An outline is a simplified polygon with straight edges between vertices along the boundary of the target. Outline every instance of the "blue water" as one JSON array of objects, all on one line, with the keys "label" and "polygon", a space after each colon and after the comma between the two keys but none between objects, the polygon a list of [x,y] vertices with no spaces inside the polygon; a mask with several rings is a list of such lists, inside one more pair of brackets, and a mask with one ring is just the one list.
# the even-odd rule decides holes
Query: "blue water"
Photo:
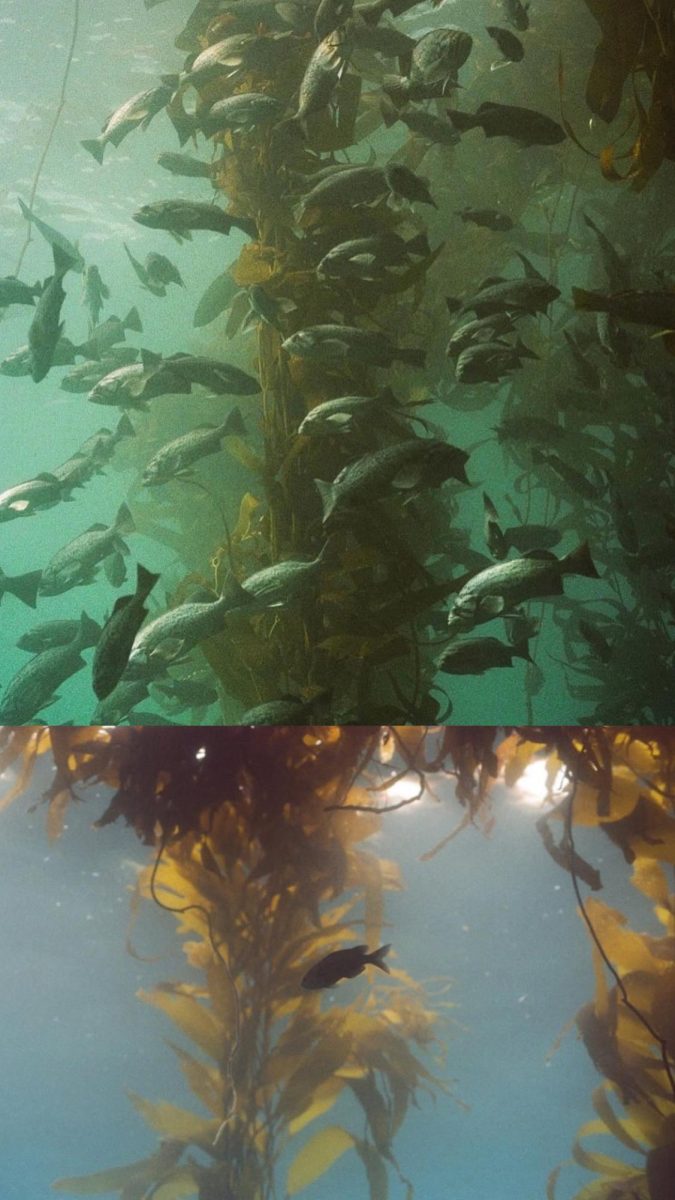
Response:
[{"label": "blue water", "polygon": [[[468,1112],[441,1095],[435,1104],[422,1094],[419,1109],[411,1108],[394,1145],[402,1172],[414,1180],[417,1200],[539,1200],[549,1171],[568,1156],[576,1131],[591,1115],[590,1094],[600,1081],[574,1032],[568,1033],[557,1053],[549,1058],[556,1037],[594,990],[588,944],[567,877],[546,856],[534,827],[537,811],[500,787],[494,790],[495,830],[489,839],[471,828],[426,864],[418,859],[454,825],[459,811],[446,782],[433,782],[440,804],[429,799],[390,817],[364,848],[400,863],[405,891],[387,894],[383,940],[393,942],[392,961],[420,980],[443,975],[451,980],[446,1066],[438,1071]],[[172,918],[144,902],[131,937],[140,960],[126,954],[130,896],[137,866],[150,861],[152,855],[120,823],[95,831],[91,825],[109,799],[105,789],[82,790],[86,803],[70,806],[63,838],[49,845],[39,809],[29,812],[50,778],[44,761],[27,795],[1,814],[0,870],[2,882],[0,1025],[3,1035],[3,1114],[0,1135],[0,1193],[4,1200],[47,1200],[54,1178],[98,1171],[152,1154],[158,1143],[126,1099],[125,1091],[199,1110],[164,1039],[182,1040],[169,1021],[135,995],[162,980],[199,978],[184,965]],[[621,908],[637,928],[652,927],[647,908],[627,885],[625,864],[605,838],[579,837],[579,848],[602,868],[605,902]],[[324,1177],[301,1194],[308,1200],[356,1200],[367,1195],[362,1165],[348,1153]],[[325,1005],[347,1006],[368,988],[370,974],[323,995]],[[557,1195],[569,1200],[590,1177],[580,1167],[565,1168]],[[347,1100],[328,1115],[356,1128],[361,1118]],[[405,1192],[392,1173],[390,1198],[398,1200]]]}]

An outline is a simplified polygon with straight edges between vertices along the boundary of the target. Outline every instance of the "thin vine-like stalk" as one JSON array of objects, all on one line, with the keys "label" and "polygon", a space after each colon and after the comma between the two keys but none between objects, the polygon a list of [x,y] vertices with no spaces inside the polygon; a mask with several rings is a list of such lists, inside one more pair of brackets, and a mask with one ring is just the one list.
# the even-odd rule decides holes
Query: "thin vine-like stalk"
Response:
[{"label": "thin vine-like stalk", "polygon": [[605,964],[615,981],[623,1002],[644,1027],[659,1046],[662,1061],[674,1099],[675,1097],[675,1078],[668,1054],[667,1042],[657,1032],[646,1017],[630,1001],[624,982],[605,951],[585,907],[574,865],[576,853],[572,829],[573,823],[573,811],[577,788],[577,780],[568,769],[566,774],[572,788],[565,807],[565,838],[570,854],[569,868],[575,894],[582,916],[592,939]]},{"label": "thin vine-like stalk", "polygon": [[[28,208],[32,211],[33,206],[41,173],[53,140],[54,135],[66,101],[66,90],[79,29],[80,5],[80,0],[74,0],[74,14],[71,41],[63,77],[59,99],[44,148],[38,163],[32,185],[28,203]],[[15,271],[18,277],[25,253],[32,239],[32,223],[28,221],[28,231],[23,245],[20,251]]]}]

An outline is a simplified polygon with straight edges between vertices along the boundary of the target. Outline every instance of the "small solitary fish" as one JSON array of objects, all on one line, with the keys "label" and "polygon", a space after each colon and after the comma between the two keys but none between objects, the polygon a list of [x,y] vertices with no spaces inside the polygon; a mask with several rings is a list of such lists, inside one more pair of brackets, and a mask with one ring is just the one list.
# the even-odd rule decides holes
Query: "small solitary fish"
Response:
[{"label": "small solitary fish", "polygon": [[520,62],[524,57],[524,48],[522,43],[516,35],[507,30],[497,26],[488,26],[486,29],[490,37],[494,40],[504,56],[500,64],[493,64],[493,69],[495,69],[495,65],[501,65],[507,62]]},{"label": "small solitary fish", "polygon": [[375,965],[388,974],[391,972],[383,960],[392,946],[387,944],[368,954],[368,947],[364,944],[330,953],[309,969],[301,979],[301,986],[311,991],[334,986],[342,978],[354,978],[363,972],[367,964]]}]

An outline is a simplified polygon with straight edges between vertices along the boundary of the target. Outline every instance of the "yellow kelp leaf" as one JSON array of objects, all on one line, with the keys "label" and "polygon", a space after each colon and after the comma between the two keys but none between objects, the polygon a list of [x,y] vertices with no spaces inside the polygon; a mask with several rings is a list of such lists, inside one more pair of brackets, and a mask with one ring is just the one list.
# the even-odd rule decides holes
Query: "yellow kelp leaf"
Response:
[{"label": "yellow kelp leaf", "polygon": [[246,492],[242,498],[239,511],[237,522],[232,531],[231,536],[232,543],[237,543],[244,540],[252,534],[253,516],[260,507],[260,500],[250,492]]},{"label": "yellow kelp leaf", "polygon": [[588,916],[608,957],[620,974],[630,971],[642,971],[653,972],[656,967],[656,961],[640,935],[626,928],[626,917],[620,912],[609,907],[591,897],[587,897],[585,904]]},{"label": "yellow kelp leaf", "polygon": [[161,1009],[177,1024],[181,1031],[194,1041],[201,1049],[217,1062],[221,1061],[224,1045],[224,1031],[210,1010],[189,995],[155,989],[148,991],[141,989],[136,993],[140,999]]},{"label": "yellow kelp leaf", "polygon": [[191,1166],[187,1165],[177,1167],[152,1193],[153,1200],[180,1200],[184,1197],[197,1195],[199,1185]]},{"label": "yellow kelp leaf", "polygon": [[572,1149],[573,1157],[577,1163],[589,1170],[613,1178],[627,1178],[635,1175],[636,1169],[634,1165],[630,1165],[600,1153],[588,1151],[576,1140]]},{"label": "yellow kelp leaf", "polygon": [[643,787],[630,769],[624,766],[617,766],[612,773],[612,783],[607,814],[601,817],[598,814],[598,805],[599,789],[590,785],[579,782],[574,796],[573,811],[575,824],[594,826],[606,821],[617,821],[629,815],[636,806]]},{"label": "yellow kelp leaf", "polygon": [[302,1058],[280,1095],[276,1111],[287,1119],[294,1117],[303,1112],[318,1087],[333,1075],[334,1071],[344,1064],[351,1050],[352,1038],[335,1033],[328,1033],[322,1037],[317,1047],[313,1047],[308,1055]]},{"label": "yellow kelp leaf", "polygon": [[293,1196],[323,1175],[343,1153],[354,1146],[356,1140],[351,1133],[339,1126],[330,1126],[315,1134],[300,1151],[289,1167],[286,1187],[288,1195]]},{"label": "yellow kelp leaf", "polygon": [[232,275],[235,281],[239,286],[244,287],[264,282],[270,278],[273,272],[276,253],[273,247],[263,246],[259,243],[251,242],[244,246],[232,271]]},{"label": "yellow kelp leaf", "polygon": [[131,1102],[150,1127],[163,1136],[210,1146],[221,1123],[216,1119],[205,1118],[164,1101],[153,1102],[131,1091],[126,1092]]},{"label": "yellow kelp leaf", "polygon": [[222,1115],[222,1106],[223,1081],[220,1071],[216,1068],[195,1058],[178,1045],[167,1039],[168,1044],[177,1056],[187,1082],[195,1096],[201,1101],[204,1106],[216,1116]]},{"label": "yellow kelp leaf", "polygon": [[153,1182],[147,1165],[151,1160],[142,1160],[127,1166],[115,1168],[82,1176],[66,1177],[55,1180],[51,1185],[53,1189],[65,1191],[75,1195],[92,1195],[116,1192],[120,1192],[136,1184],[143,1185],[147,1179],[147,1187]]},{"label": "yellow kelp leaf", "polygon": [[668,907],[670,903],[670,894],[669,887],[663,867],[655,860],[640,856],[634,860],[631,882],[637,889],[654,901],[656,907],[655,910],[663,924],[668,924],[673,919]]},{"label": "yellow kelp leaf", "polygon": [[288,1123],[288,1128],[291,1135],[295,1135],[310,1122],[330,1109],[345,1086],[345,1080],[339,1077],[333,1076],[318,1087],[315,1091],[308,1106],[297,1116]]},{"label": "yellow kelp leaf", "polygon": [[[610,1133],[629,1149],[643,1155],[647,1152],[638,1139],[642,1134],[639,1125],[629,1118],[619,1118],[612,1107],[608,1097],[607,1085],[601,1084],[592,1094],[593,1107]],[[582,1129],[577,1136],[584,1136]]]},{"label": "yellow kelp leaf", "polygon": [[513,787],[536,756],[541,754],[541,744],[521,740],[516,733],[501,743],[497,751],[498,760],[504,764],[504,781],[507,787]]}]

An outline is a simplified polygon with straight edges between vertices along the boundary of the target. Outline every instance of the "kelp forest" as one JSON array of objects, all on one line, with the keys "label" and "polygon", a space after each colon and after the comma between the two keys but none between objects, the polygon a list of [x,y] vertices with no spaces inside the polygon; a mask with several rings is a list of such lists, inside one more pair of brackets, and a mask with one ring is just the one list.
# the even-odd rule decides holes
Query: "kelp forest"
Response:
[{"label": "kelp forest", "polygon": [[[452,981],[415,979],[392,954],[389,975],[363,976],[346,1004],[300,986],[306,970],[330,951],[356,942],[379,947],[388,925],[388,896],[405,887],[397,862],[380,858],[366,840],[425,798],[447,813],[447,834],[421,857],[448,856],[448,895],[452,903],[452,854],[472,830],[483,840],[498,830],[505,799],[534,762],[545,769],[545,801],[536,822],[540,854],[551,858],[574,903],[566,919],[583,923],[596,990],[569,1020],[599,1077],[570,1156],[592,1176],[574,1200],[672,1200],[675,1175],[674,793],[675,744],[668,728],[310,726],[187,730],[179,735],[163,728],[4,728],[0,741],[0,766],[6,777],[1,806],[27,804],[43,815],[49,839],[66,838],[69,806],[88,804],[99,838],[113,822],[124,821],[149,851],[131,898],[130,953],[148,904],[170,913],[191,974],[138,992],[172,1031],[168,1042],[195,1102],[188,1110],[166,1097],[130,1095],[133,1106],[158,1138],[157,1151],[134,1163],[91,1163],[93,1174],[58,1178],[55,1189],[73,1195],[111,1194],[123,1200],[268,1200],[299,1195],[349,1155],[362,1173],[358,1193],[374,1200],[420,1196],[413,1164],[397,1152],[397,1136],[416,1106],[434,1124],[434,1097],[457,1101],[457,1122],[465,1121],[460,1088],[447,1074],[460,1041],[481,1034],[454,1023]],[[606,838],[620,854],[624,876],[653,910],[655,933],[642,932],[602,899]],[[540,1192],[555,1200],[564,1190],[566,1164],[553,1161]],[[47,789],[36,797],[33,772],[45,760],[53,764]],[[403,800],[392,787],[404,779],[410,785]]]},{"label": "kelp forest", "polygon": [[[675,387],[672,204],[675,145],[675,20],[672,0],[516,0],[420,4],[410,1],[200,0],[163,54],[167,73],[108,117],[99,136],[80,130],[94,176],[124,148],[141,157],[146,126],[166,131],[167,147],[147,169],[162,197],[128,212],[134,242],[119,266],[153,306],[134,362],[116,366],[104,356],[72,371],[72,391],[93,384],[88,400],[120,408],[124,427],[105,450],[134,467],[135,479],[108,540],[138,533],[173,560],[166,570],[142,549],[136,596],[104,596],[97,620],[117,604],[95,649],[91,706],[66,715],[99,723],[407,723],[489,720],[670,723],[672,716],[672,396]],[[175,353],[161,357],[151,343],[169,281],[180,282],[194,245],[209,236],[214,275],[189,302],[193,322],[172,330]],[[26,208],[27,219],[82,272],[85,261],[66,239]],[[9,688],[0,719],[18,725],[41,712]],[[81,654],[98,636],[78,628],[62,684],[86,664]],[[43,481],[14,517],[57,502]],[[48,567],[40,587],[45,594],[92,581],[92,574],[53,581]],[[83,456],[77,487],[104,464]],[[175,265],[156,252],[174,236]]]}]

